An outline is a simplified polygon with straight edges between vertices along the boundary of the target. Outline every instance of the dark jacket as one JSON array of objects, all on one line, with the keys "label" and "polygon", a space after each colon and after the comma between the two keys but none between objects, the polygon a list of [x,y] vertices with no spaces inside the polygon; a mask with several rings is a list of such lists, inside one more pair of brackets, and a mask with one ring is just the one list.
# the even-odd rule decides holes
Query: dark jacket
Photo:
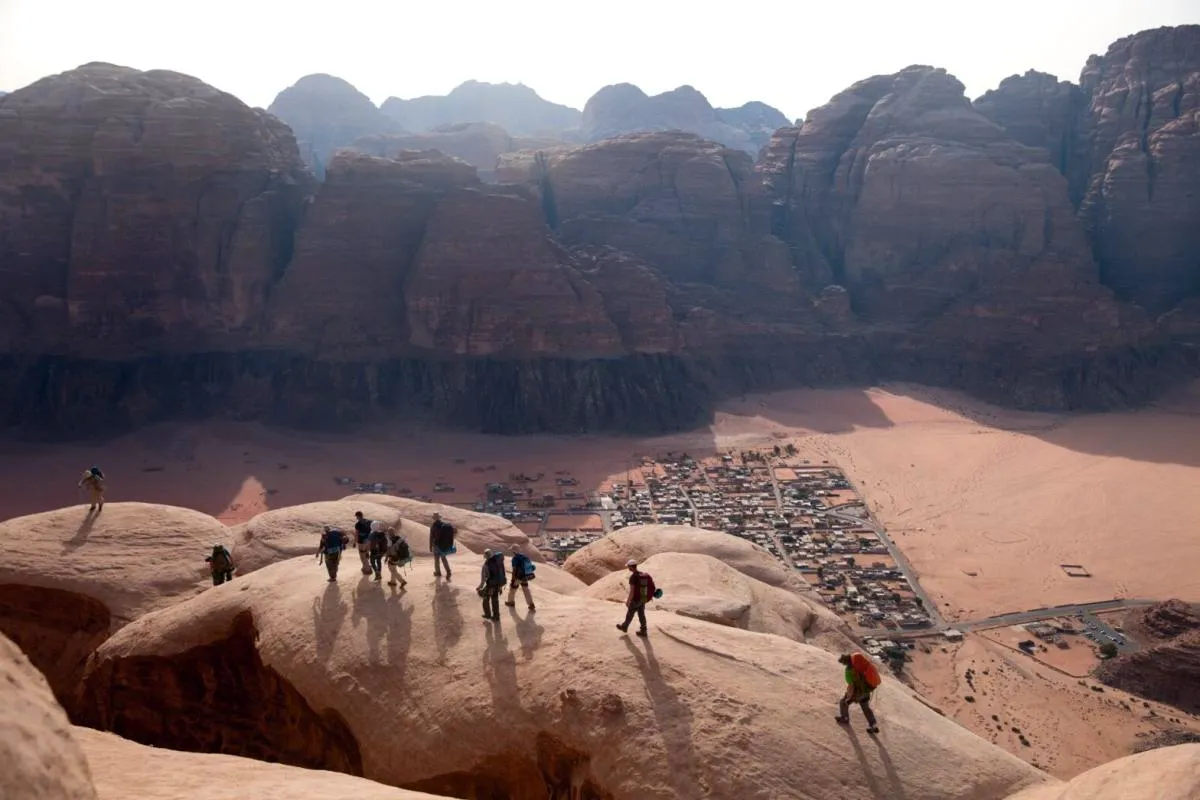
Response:
[{"label": "dark jacket", "polygon": [[504,562],[504,557],[503,553],[497,553],[485,561],[481,573],[481,583],[491,588],[502,587],[507,583],[507,579]]},{"label": "dark jacket", "polygon": [[454,538],[455,528],[450,524],[443,520],[437,520],[431,524],[430,529],[429,548],[431,553],[435,554],[439,551],[443,552],[448,552],[454,545]]}]

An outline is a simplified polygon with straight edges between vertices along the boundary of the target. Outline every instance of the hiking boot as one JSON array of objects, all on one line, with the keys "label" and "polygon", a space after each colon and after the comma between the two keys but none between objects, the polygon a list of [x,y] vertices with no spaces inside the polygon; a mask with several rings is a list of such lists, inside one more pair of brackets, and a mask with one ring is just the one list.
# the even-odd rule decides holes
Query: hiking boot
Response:
[{"label": "hiking boot", "polygon": [[643,637],[647,637],[648,633],[646,629],[639,629],[636,633],[637,636]]},{"label": "hiking boot", "polygon": [[96,508],[94,504],[90,506],[89,505],[88,511],[90,512],[94,512]]},{"label": "hiking boot", "polygon": [[505,602],[504,605],[508,607],[515,607],[515,602]]},{"label": "hiking boot", "polygon": [[835,719],[838,723],[844,725],[848,725],[850,721],[848,717],[837,716]]},{"label": "hiking boot", "polygon": [[482,615],[483,620],[494,621],[498,620],[498,617],[493,617],[489,614],[486,614]]},{"label": "hiking boot", "polygon": [[534,605],[529,605],[528,608],[529,611],[536,611],[536,606]]},{"label": "hiking boot", "polygon": [[396,587],[398,584],[394,581],[389,581],[387,585],[391,587]]},{"label": "hiking boot", "polygon": [[881,730],[876,726],[871,726],[866,729],[867,734],[878,734]]},{"label": "hiking boot", "polygon": [[451,576],[451,573],[448,569],[445,577],[446,577],[447,580],[450,580]]},{"label": "hiking boot", "polygon": [[328,580],[328,582],[336,582],[336,578],[330,577]]},{"label": "hiking boot", "polygon": [[616,623],[616,628],[624,633],[625,632],[627,632],[628,628],[626,625],[619,623],[617,625]]}]

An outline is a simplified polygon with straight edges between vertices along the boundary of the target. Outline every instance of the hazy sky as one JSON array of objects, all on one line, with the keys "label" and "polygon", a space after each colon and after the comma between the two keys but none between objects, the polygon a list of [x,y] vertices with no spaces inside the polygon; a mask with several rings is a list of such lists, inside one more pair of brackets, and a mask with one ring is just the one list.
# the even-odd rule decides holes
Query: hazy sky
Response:
[{"label": "hazy sky", "polygon": [[690,83],[721,107],[756,99],[775,105],[792,118],[801,115],[858,79],[920,63],[945,67],[966,84],[969,96],[976,97],[1008,75],[1034,67],[1075,81],[1088,54],[1103,52],[1112,40],[1145,28],[1200,22],[1200,0],[908,0],[760,0],[756,2],[680,2],[676,0],[458,0],[336,0],[321,2],[262,0],[0,0],[0,89],[12,91],[41,77],[93,61],[107,61],[143,69],[164,68],[192,74],[255,105],[268,106],[276,93],[307,73],[325,72],[345,78],[378,103],[392,95],[403,97],[445,93],[464,80],[524,82],[548,99],[581,108],[591,94],[606,84],[631,81],[652,94]]}]

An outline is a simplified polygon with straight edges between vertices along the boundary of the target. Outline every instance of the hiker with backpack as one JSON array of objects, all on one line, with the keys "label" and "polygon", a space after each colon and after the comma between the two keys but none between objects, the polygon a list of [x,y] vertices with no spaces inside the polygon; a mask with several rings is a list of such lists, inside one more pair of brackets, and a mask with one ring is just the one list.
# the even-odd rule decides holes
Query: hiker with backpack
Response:
[{"label": "hiker with backpack", "polygon": [[387,584],[392,587],[399,585],[400,589],[404,589],[407,582],[398,571],[412,560],[411,548],[406,540],[393,528],[388,528],[387,535],[389,542],[386,553],[386,557],[391,579]]},{"label": "hiker with backpack", "polygon": [[628,609],[626,617],[623,623],[619,623],[616,627],[623,632],[627,632],[635,614],[639,618],[640,628],[635,634],[644,638],[648,635],[645,608],[649,601],[654,598],[657,590],[650,575],[638,570],[638,562],[634,559],[629,559],[626,565],[630,572],[629,584],[630,588],[626,603]]},{"label": "hiker with backpack", "polygon": [[337,528],[329,526],[324,526],[322,536],[318,548],[317,555],[318,561],[323,561],[329,576],[329,582],[336,582],[338,570],[341,555],[348,543],[348,538],[344,532]]},{"label": "hiker with backpack", "polygon": [[230,552],[222,545],[218,544],[213,546],[211,554],[205,560],[209,566],[214,586],[220,585],[227,581],[232,581],[235,568]]},{"label": "hiker with backpack", "polygon": [[487,549],[484,554],[485,558],[481,573],[481,580],[476,592],[481,596],[483,605],[483,619],[499,622],[499,597],[507,581],[505,572],[503,551]]},{"label": "hiker with backpack", "polygon": [[361,511],[355,511],[356,521],[354,525],[356,544],[361,563],[362,574],[366,576],[372,574],[372,568],[370,562],[370,538],[372,521],[365,518]]},{"label": "hiker with backpack", "polygon": [[505,605],[509,607],[515,607],[515,598],[518,585],[522,589],[529,611],[535,611],[536,609],[529,587],[529,581],[534,579],[534,565],[530,558],[518,550],[515,544],[510,549],[511,554],[512,576],[507,600]]},{"label": "hiker with backpack", "polygon": [[98,466],[93,466],[86,470],[78,484],[79,488],[87,487],[90,500],[89,512],[96,511],[102,511],[104,503],[104,496],[105,486],[103,473]]},{"label": "hiker with backpack", "polygon": [[456,528],[450,523],[442,520],[440,514],[435,513],[430,527],[429,548],[434,560],[435,569],[434,576],[441,577],[441,568],[444,567],[447,580],[451,578],[451,571],[446,556],[456,551],[455,540]]},{"label": "hiker with backpack", "polygon": [[849,705],[856,702],[861,708],[868,724],[867,733],[874,734],[879,732],[876,718],[870,706],[870,702],[873,691],[880,685],[881,679],[877,669],[866,656],[861,653],[840,655],[839,662],[845,666],[845,680],[848,688],[839,703],[839,716],[835,718],[839,724],[849,725]]},{"label": "hiker with backpack", "polygon": [[381,521],[371,521],[368,539],[369,553],[368,560],[376,582],[381,581],[383,560],[388,548],[388,541],[385,527]]}]

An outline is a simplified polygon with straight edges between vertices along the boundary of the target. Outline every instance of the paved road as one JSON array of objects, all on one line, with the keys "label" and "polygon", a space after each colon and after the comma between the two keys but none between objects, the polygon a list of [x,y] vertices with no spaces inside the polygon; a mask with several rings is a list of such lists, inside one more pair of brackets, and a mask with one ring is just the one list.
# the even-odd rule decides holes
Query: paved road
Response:
[{"label": "paved road", "polygon": [[1092,622],[1111,635],[1117,633],[1093,615],[1097,613],[1138,608],[1153,605],[1159,601],[1143,599],[1115,599],[1081,604],[1067,604],[1056,606],[1002,614],[989,617],[951,623],[945,623],[940,627],[933,627],[915,631],[889,632],[888,638],[918,638],[926,636],[937,635],[950,628],[965,632],[988,628],[1026,624],[1054,618],[1078,616]]}]

